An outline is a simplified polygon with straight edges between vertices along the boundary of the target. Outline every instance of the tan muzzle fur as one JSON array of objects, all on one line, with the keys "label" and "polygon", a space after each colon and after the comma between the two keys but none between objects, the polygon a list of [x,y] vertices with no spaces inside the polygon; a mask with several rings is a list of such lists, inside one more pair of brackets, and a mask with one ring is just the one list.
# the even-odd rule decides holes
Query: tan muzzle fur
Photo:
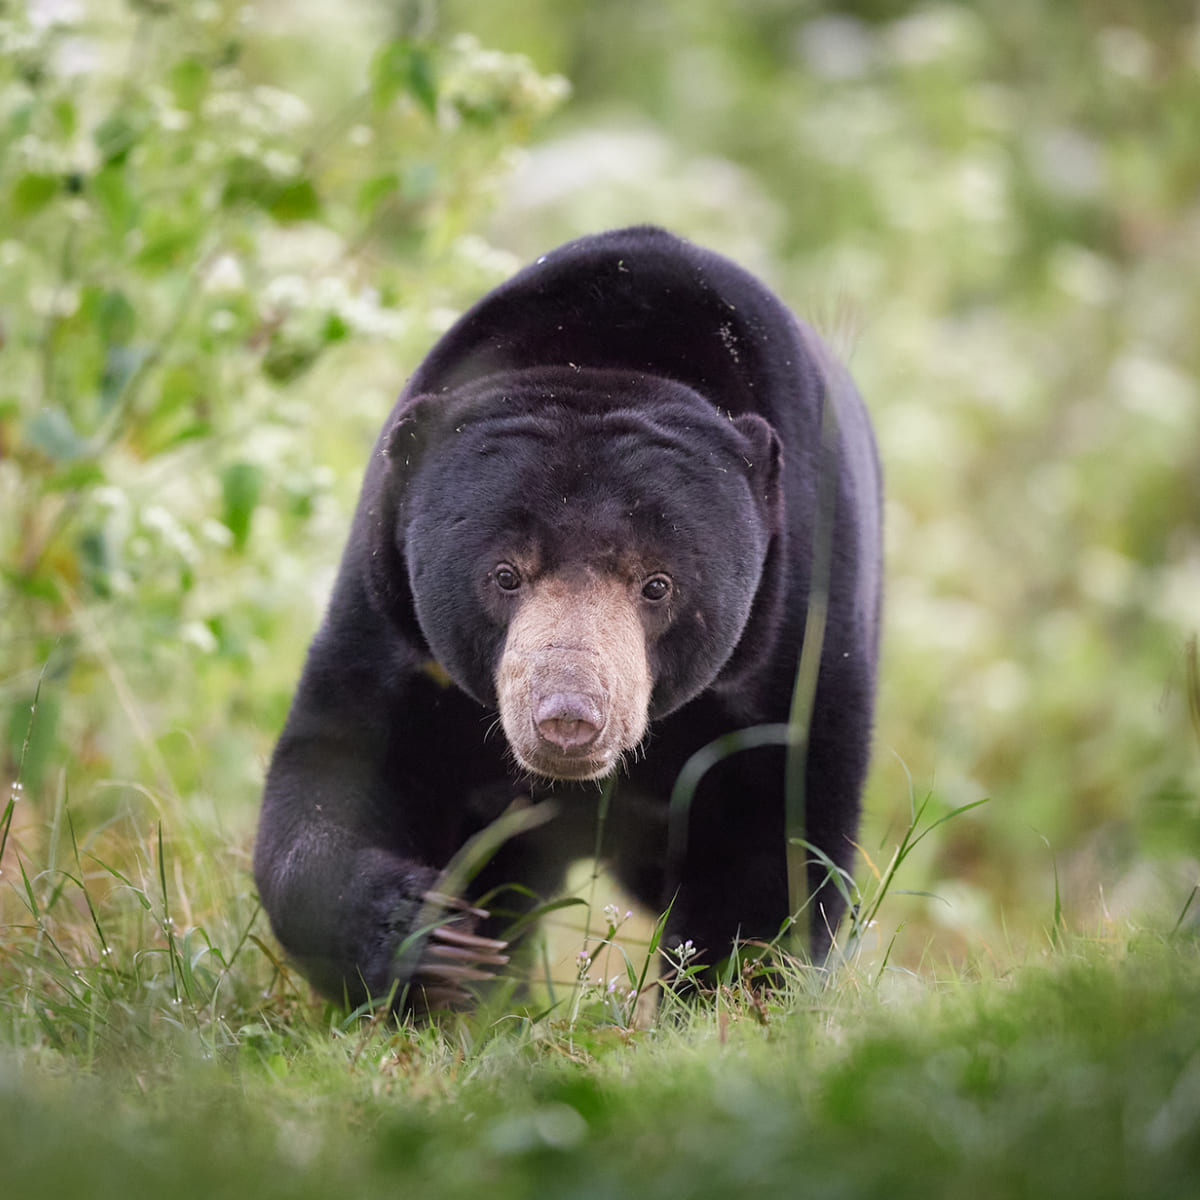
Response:
[{"label": "tan muzzle fur", "polygon": [[589,574],[569,578],[552,576],[530,583],[509,628],[496,679],[501,720],[508,742],[521,766],[537,775],[576,780],[602,777],[617,768],[623,755],[635,749],[645,733],[651,685],[644,633],[634,589],[616,576]]}]

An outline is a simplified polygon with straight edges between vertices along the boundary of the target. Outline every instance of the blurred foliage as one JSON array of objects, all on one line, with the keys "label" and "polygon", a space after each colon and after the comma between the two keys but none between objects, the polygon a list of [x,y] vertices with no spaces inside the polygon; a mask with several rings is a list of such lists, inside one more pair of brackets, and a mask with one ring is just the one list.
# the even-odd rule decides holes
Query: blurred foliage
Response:
[{"label": "blurred foliage", "polygon": [[297,44],[310,56],[317,40],[283,7],[206,0],[198,5],[43,2],[0,7],[0,700],[4,780],[18,780],[12,854],[40,861],[42,825],[67,791],[88,835],[130,804],[177,802],[180,822],[219,827],[245,848],[266,755],[280,724],[335,561],[357,475],[404,371],[449,319],[447,306],[498,282],[513,266],[471,234],[514,147],[565,94],[564,81],[538,75],[523,58],[488,52],[469,36],[434,43],[418,29],[348,30],[322,50],[319,73],[296,72]]},{"label": "blurred foliage", "polygon": [[514,0],[342,4],[38,0],[0,7],[0,700],[5,778],[21,783],[11,842],[29,857],[67,793],[85,833],[137,805],[215,830],[243,865],[262,772],[333,572],[367,452],[394,393],[453,311],[565,236],[635,220],[656,220],[732,254],[763,275],[846,354],[875,416],[888,480],[888,627],[877,762],[863,839],[873,862],[907,822],[909,782],[953,808],[990,795],[992,802],[924,844],[905,885],[936,891],[948,904],[914,900],[913,918],[948,940],[1041,929],[1053,916],[1054,861],[1069,904],[1137,908],[1162,898],[1179,911],[1200,854],[1200,732],[1188,717],[1186,647],[1200,625],[1200,150],[1200,16],[1193,2],[982,0],[959,4]]}]

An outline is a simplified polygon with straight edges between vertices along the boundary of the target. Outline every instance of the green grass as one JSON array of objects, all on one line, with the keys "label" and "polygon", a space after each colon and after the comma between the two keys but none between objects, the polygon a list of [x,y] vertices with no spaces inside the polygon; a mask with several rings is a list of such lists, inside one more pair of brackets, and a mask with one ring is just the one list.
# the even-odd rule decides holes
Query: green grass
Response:
[{"label": "green grass", "polygon": [[[398,1026],[324,1007],[276,959],[244,867],[227,870],[211,833],[129,817],[79,843],[64,799],[33,866],[11,832],[4,857],[5,950],[0,957],[0,1148],[5,1196],[395,1196],[690,1196],[762,1194],[840,1196],[1190,1196],[1200,1170],[1200,956],[1183,912],[1177,928],[1156,933],[1108,924],[1085,938],[1052,913],[1042,948],[999,966],[897,968],[888,959],[906,931],[847,944],[846,960],[830,973],[791,963],[778,996],[757,997],[738,981],[692,1006],[665,995],[656,1014],[633,1023],[628,1002],[610,997],[603,979],[625,971],[591,948],[598,981],[572,993],[570,980],[557,989],[558,1006],[539,1017],[510,993],[439,1027]],[[895,858],[862,901],[880,933],[889,929],[889,885],[904,873],[904,847],[944,828],[920,806]],[[631,938],[620,949],[640,971],[647,949]]]},{"label": "green grass", "polygon": [[1122,946],[1078,941],[1044,961],[986,981],[915,982],[894,992],[836,978],[782,1012],[716,1004],[634,1036],[592,1025],[574,1032],[512,1021],[417,1032],[380,1026],[340,1031],[306,1025],[251,1027],[214,1052],[200,1040],[163,1038],[145,1060],[85,1073],[30,1053],[12,1055],[0,1074],[0,1133],[7,1195],[315,1195],[526,1196],[876,1195],[880,1196],[1192,1196],[1200,1165],[1200,970],[1194,944],[1144,937]]}]

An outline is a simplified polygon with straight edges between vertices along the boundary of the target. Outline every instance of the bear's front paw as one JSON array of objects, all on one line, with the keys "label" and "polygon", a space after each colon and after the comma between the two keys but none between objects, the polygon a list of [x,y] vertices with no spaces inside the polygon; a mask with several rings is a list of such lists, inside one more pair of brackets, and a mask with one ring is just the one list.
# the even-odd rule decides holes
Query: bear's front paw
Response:
[{"label": "bear's front paw", "polygon": [[466,984],[492,981],[497,977],[493,968],[505,966],[509,960],[506,941],[478,936],[472,930],[477,921],[486,920],[490,914],[457,898],[430,891],[425,894],[425,904],[436,914],[437,910],[452,910],[453,914],[430,930],[417,964],[411,973],[409,1003],[412,1007],[429,1011],[470,1007],[475,1001]]}]

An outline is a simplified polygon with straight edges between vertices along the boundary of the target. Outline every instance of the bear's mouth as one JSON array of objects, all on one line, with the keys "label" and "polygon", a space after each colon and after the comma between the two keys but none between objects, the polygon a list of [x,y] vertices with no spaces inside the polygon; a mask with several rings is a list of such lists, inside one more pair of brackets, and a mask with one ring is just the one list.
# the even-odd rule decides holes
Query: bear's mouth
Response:
[{"label": "bear's mouth", "polygon": [[531,749],[524,752],[516,746],[512,747],[514,756],[523,769],[543,778],[557,781],[578,782],[602,778],[612,773],[620,764],[622,755],[611,749],[598,749],[592,746],[577,751],[561,750],[540,745],[535,751]]}]

